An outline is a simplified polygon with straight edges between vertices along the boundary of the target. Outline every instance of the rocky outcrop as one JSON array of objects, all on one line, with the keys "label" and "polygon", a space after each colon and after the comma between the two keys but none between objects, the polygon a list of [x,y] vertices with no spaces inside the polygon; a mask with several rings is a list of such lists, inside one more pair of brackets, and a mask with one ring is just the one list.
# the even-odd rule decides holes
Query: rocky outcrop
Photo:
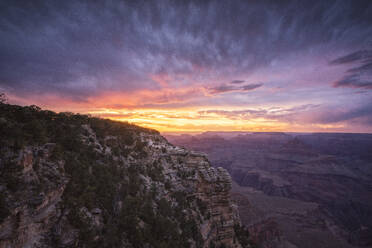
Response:
[{"label": "rocky outcrop", "polygon": [[[0,192],[0,247],[9,248],[30,247],[218,247],[222,245],[226,247],[242,247],[234,228],[240,225],[237,209],[230,199],[231,178],[225,169],[211,167],[205,154],[189,151],[183,148],[174,146],[156,132],[133,126],[79,116],[63,116],[63,125],[65,133],[61,132],[61,136],[54,136],[46,131],[47,143],[42,144],[31,141],[20,147],[15,146],[14,137],[8,137],[2,141],[0,167],[1,171]],[[55,121],[60,115],[47,113],[54,121],[48,125],[57,125],[57,129],[62,129]],[[5,122],[12,122],[12,114],[4,117]],[[44,114],[40,109],[32,109],[39,114]]]},{"label": "rocky outcrop", "polygon": [[[188,199],[195,199],[203,218],[200,222],[200,229],[202,237],[204,241],[204,247],[209,247],[211,243],[217,244],[223,244],[229,247],[240,247],[240,245],[236,240],[234,229],[234,225],[241,225],[236,207],[231,200],[230,194],[232,179],[226,170],[220,167],[218,168],[211,167],[205,153],[189,151],[183,148],[174,146],[170,144],[163,138],[151,136],[153,137],[142,137],[146,140],[150,140],[150,146],[148,152],[152,154],[152,158],[156,158],[156,150],[167,151],[159,156],[163,159],[164,172],[165,176],[169,178],[175,191],[186,192]],[[172,163],[166,162],[167,158]],[[161,140],[156,143],[156,139]]]},{"label": "rocky outcrop", "polygon": [[61,213],[61,209],[57,208],[62,196],[68,180],[67,176],[64,172],[63,161],[55,163],[48,160],[50,149],[55,144],[46,144],[45,146],[31,147],[27,147],[21,150],[17,153],[9,153],[11,159],[2,158],[1,169],[2,175],[9,178],[2,178],[8,182],[1,185],[2,203],[2,210],[7,209],[8,216],[2,216],[0,227],[0,247],[35,247],[36,244],[40,244],[46,231],[52,229]]}]

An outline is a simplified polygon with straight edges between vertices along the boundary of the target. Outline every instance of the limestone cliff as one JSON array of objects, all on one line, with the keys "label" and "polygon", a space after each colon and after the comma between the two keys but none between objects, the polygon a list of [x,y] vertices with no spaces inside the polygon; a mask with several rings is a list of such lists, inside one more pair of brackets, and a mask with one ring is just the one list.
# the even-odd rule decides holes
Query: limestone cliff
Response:
[{"label": "limestone cliff", "polygon": [[241,227],[236,207],[230,200],[231,178],[223,168],[213,168],[204,154],[192,152],[172,145],[155,131],[131,125],[85,116],[66,113],[58,114],[35,107],[23,107],[1,104],[0,126],[1,144],[0,170],[1,174],[0,189],[0,247],[237,247],[250,247],[246,234]]}]

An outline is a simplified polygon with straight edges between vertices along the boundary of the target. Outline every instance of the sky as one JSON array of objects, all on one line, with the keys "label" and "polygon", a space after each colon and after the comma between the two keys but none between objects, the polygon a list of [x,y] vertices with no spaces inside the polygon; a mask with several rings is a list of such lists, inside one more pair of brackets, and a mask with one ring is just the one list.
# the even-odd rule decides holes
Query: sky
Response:
[{"label": "sky", "polygon": [[6,93],[10,103],[24,105],[36,105],[59,112],[66,111],[76,112],[133,123],[165,132],[243,131],[342,132],[372,132],[372,2],[359,0],[326,1],[308,0],[278,1],[178,1],[174,0],[142,1],[25,1],[3,0],[0,4],[0,92]]}]

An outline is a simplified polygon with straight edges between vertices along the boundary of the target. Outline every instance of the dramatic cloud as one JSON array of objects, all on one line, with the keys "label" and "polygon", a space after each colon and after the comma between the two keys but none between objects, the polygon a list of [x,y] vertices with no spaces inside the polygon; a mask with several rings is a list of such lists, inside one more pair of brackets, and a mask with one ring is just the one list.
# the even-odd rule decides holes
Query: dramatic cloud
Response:
[{"label": "dramatic cloud", "polygon": [[369,63],[368,62],[368,61],[371,62],[372,56],[372,51],[364,50],[360,51],[354,52],[345,56],[343,56],[332,61],[330,63],[334,65],[344,64],[356,62],[360,62],[360,61]]},{"label": "dramatic cloud", "polygon": [[334,85],[334,87],[346,87],[355,88],[372,89],[372,81],[371,79],[367,79],[363,80],[361,76],[357,74],[352,74],[344,77],[340,80],[335,82]]},{"label": "dramatic cloud", "polygon": [[348,87],[353,88],[372,89],[372,50],[362,50],[347,55],[331,61],[331,65],[336,65],[351,64],[353,67],[347,70],[347,75],[338,81],[334,82],[334,87]]},{"label": "dramatic cloud", "polygon": [[[372,3],[368,0],[321,1],[274,0],[188,1],[160,0],[156,1],[90,1],[86,0],[64,1],[48,1],[44,0],[26,1],[3,0],[0,5],[0,92],[6,92],[12,102],[22,104],[36,104],[56,110],[67,109],[84,112],[115,110],[129,119],[137,117],[120,111],[127,109],[190,111],[194,122],[202,117],[195,113],[204,109],[222,109],[226,111],[242,111],[228,114],[231,118],[258,117],[290,122],[309,117],[302,114],[311,110],[290,112],[289,106],[331,105],[341,109],[348,103],[348,109],[359,109],[371,99],[372,35]],[[176,125],[192,127],[202,125],[205,130],[210,125],[217,128],[219,124],[210,120],[206,123],[190,123],[185,121]],[[271,106],[280,106],[291,113],[275,112]],[[226,128],[244,124],[245,119],[238,123],[230,123]],[[169,126],[171,122],[166,123],[158,121],[159,126]],[[363,130],[370,130],[371,125],[366,122]],[[355,87],[361,94],[350,94]],[[243,111],[260,109],[256,114]]]},{"label": "dramatic cloud", "polygon": [[[14,92],[27,93],[31,91],[37,93],[51,92],[78,100],[109,90],[129,92],[144,88],[156,89],[161,87],[151,79],[151,74],[162,72],[170,75],[174,80],[170,84],[179,84],[202,83],[206,80],[252,72],[256,69],[270,64],[280,58],[326,43],[348,46],[359,43],[372,34],[370,24],[372,20],[372,13],[368,1],[344,1],[340,4],[326,1],[227,1],[206,1],[202,3],[198,1],[153,1],[143,4],[130,1],[112,1],[96,2],[80,0],[76,1],[2,1],[0,16],[0,56],[0,83],[2,87]],[[185,76],[177,79],[180,74]]]}]

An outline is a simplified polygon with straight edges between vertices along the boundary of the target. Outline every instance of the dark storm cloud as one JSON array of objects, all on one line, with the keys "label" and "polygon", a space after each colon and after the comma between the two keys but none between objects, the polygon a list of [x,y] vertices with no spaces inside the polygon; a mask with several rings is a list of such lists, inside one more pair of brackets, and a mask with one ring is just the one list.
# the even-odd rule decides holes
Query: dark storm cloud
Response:
[{"label": "dark storm cloud", "polygon": [[353,88],[372,89],[372,50],[361,50],[344,56],[331,61],[331,65],[335,65],[350,64],[352,67],[348,69],[345,76],[341,79],[335,82],[333,86],[336,87],[348,87]]},{"label": "dark storm cloud", "polygon": [[[208,79],[212,73],[215,77],[232,78],[237,75],[251,73],[256,69],[268,65],[273,61],[297,53],[310,53],[314,47],[322,47],[326,49],[348,49],[363,45],[372,35],[372,9],[370,1],[120,1],[17,1],[9,0],[0,2],[0,87],[17,94],[40,93],[53,93],[78,100],[107,91],[122,91],[129,92],[140,89],[155,89],[160,86],[153,81],[149,75],[162,73],[168,75],[195,75],[195,71],[200,72],[202,79]],[[231,90],[231,86],[216,86],[216,92],[225,92]],[[350,61],[362,60],[357,54],[343,60]],[[242,91],[252,90],[254,85],[241,87]],[[241,80],[234,80],[236,85]]]}]

